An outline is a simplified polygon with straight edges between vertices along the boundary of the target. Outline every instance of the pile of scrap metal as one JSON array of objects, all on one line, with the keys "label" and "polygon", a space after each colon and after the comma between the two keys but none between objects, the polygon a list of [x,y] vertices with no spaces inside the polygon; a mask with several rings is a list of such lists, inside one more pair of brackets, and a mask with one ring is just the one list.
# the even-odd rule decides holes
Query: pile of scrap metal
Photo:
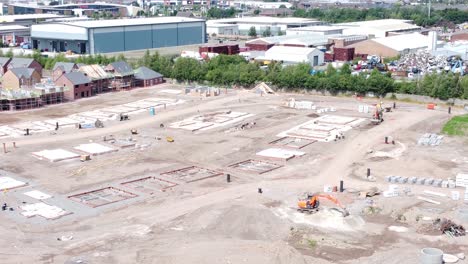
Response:
[{"label": "pile of scrap metal", "polygon": [[383,63],[382,62],[381,57],[376,55],[368,55],[367,57],[367,61],[361,61],[356,65],[354,67],[355,70],[372,70],[376,68],[377,69],[380,71],[386,71],[388,70],[387,66]]},{"label": "pile of scrap metal", "polygon": [[427,51],[422,50],[417,52],[407,54],[401,57],[400,60],[391,64],[394,68],[392,69],[400,71],[402,70],[414,74],[439,73],[451,71],[454,73],[459,73],[463,75],[466,71],[466,67],[461,59],[455,56],[449,56],[449,57],[441,55],[435,56]]},{"label": "pile of scrap metal", "polygon": [[466,232],[464,227],[462,225],[458,225],[453,222],[450,220],[444,218],[440,219],[438,218],[433,222],[434,226],[444,234],[449,235],[447,236],[454,237],[465,236]]}]

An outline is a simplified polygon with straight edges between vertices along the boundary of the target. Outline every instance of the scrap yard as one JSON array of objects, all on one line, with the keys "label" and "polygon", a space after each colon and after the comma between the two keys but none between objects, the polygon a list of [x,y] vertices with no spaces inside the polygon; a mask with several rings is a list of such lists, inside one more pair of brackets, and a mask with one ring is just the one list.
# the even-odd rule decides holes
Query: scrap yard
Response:
[{"label": "scrap yard", "polygon": [[329,264],[334,263],[467,263],[468,245],[465,230],[468,224],[468,137],[443,135],[442,128],[452,117],[467,113],[460,107],[436,106],[368,97],[338,97],[293,93],[266,93],[240,89],[219,89],[216,96],[199,96],[186,92],[187,86],[165,83],[157,86],[95,96],[75,102],[22,111],[0,113],[0,158],[1,222],[0,263],[253,263]]}]

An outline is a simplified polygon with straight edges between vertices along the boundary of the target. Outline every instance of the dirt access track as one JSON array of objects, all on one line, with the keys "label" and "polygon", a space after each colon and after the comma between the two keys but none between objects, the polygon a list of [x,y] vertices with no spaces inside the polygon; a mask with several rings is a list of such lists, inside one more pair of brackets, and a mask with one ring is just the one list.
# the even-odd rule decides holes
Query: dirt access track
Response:
[{"label": "dirt access track", "polygon": [[[427,110],[423,105],[397,102],[397,108],[384,115],[385,121],[379,125],[371,125],[372,112],[358,112],[366,104],[371,110],[378,100],[290,94],[263,95],[241,90],[231,90],[216,97],[201,98],[177,93],[182,87],[165,83],[158,87],[104,95],[76,102],[32,111],[0,114],[0,143],[5,143],[7,153],[0,153],[0,183],[5,184],[1,202],[7,204],[7,210],[0,212],[0,263],[297,263],[419,263],[420,249],[427,247],[437,247],[449,254],[468,253],[468,238],[446,236],[433,225],[433,221],[442,216],[467,227],[462,213],[464,189],[404,183],[388,183],[388,176],[413,177],[446,180],[468,172],[468,143],[466,138],[444,137],[438,146],[417,145],[418,140],[424,133],[439,133],[441,126],[461,109],[448,114],[446,109]],[[330,209],[337,206],[324,199],[318,213],[311,215],[296,212],[297,199],[308,193],[321,193],[338,185],[343,180],[345,191],[332,193],[348,209],[350,216],[342,217]],[[92,115],[103,116],[104,128],[77,129],[73,124],[50,130],[46,121],[79,118],[91,123]],[[291,99],[314,102],[302,110],[286,104]],[[358,192],[369,190],[380,190],[380,195],[365,197]],[[25,126],[35,127],[35,132],[26,137],[20,133]],[[119,111],[129,112],[129,120],[119,121]],[[460,200],[450,199],[453,191],[459,191]],[[90,153],[90,161],[80,161],[81,155]],[[428,196],[426,191],[441,193],[446,196]],[[422,201],[418,197],[435,200],[438,204]],[[88,153],[77,147],[86,144]],[[26,213],[25,208],[40,208]],[[156,102],[173,102],[162,106]],[[366,177],[368,167],[372,177]],[[387,136],[391,144],[384,144]],[[394,102],[386,101],[388,107]]]}]

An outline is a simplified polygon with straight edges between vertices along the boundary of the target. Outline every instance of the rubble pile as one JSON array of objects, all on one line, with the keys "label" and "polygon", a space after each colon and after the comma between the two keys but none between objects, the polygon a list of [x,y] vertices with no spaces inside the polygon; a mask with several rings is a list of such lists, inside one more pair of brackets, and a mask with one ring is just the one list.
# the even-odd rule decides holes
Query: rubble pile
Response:
[{"label": "rubble pile", "polygon": [[436,219],[433,224],[434,224],[434,227],[441,231],[444,234],[446,234],[452,237],[454,237],[465,236],[466,232],[464,227],[462,225],[458,225],[453,222],[450,220],[443,218],[441,219]]},{"label": "rubble pile", "polygon": [[412,53],[407,54],[402,56],[399,61],[394,64],[397,68],[397,70],[405,71],[424,74],[429,73],[440,73],[443,71],[448,71],[453,69],[459,59],[455,57],[448,57],[441,55],[435,56],[431,55],[428,51],[420,50],[420,51]]},{"label": "rubble pile", "polygon": [[432,133],[425,133],[418,141],[417,145],[432,146],[437,146],[441,144],[443,137],[444,136]]}]

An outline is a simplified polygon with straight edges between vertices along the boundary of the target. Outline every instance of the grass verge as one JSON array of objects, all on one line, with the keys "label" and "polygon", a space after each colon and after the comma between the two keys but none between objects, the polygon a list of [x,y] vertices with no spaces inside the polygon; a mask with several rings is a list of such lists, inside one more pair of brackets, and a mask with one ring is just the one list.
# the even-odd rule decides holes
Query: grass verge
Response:
[{"label": "grass verge", "polygon": [[454,117],[446,123],[442,129],[442,133],[453,136],[468,136],[468,114],[466,114],[461,116],[456,116]]}]

